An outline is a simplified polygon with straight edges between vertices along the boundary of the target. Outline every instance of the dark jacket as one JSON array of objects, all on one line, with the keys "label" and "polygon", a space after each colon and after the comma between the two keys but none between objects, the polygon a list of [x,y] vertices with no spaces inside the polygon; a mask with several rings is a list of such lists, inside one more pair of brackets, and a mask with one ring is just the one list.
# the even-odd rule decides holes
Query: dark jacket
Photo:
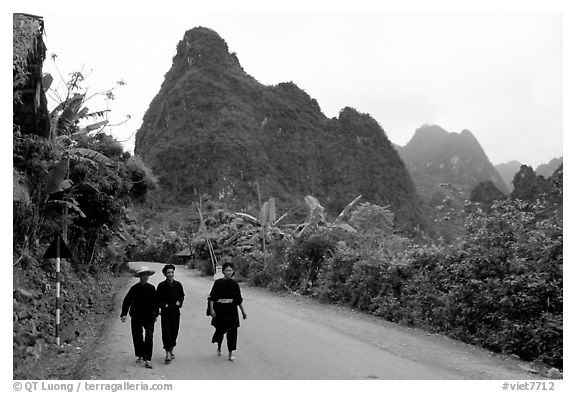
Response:
[{"label": "dark jacket", "polygon": [[240,326],[237,308],[243,301],[238,283],[234,279],[221,278],[214,282],[209,298],[214,303],[213,307],[216,314],[216,318],[213,318],[211,324],[218,329],[226,329]]},{"label": "dark jacket", "polygon": [[[158,304],[160,308],[160,312],[163,314],[169,314],[174,315],[180,313],[179,309],[181,308],[185,297],[184,291],[181,283],[175,280],[171,284],[166,280],[159,283],[156,291]],[[177,307],[176,302],[180,302]]]},{"label": "dark jacket", "polygon": [[121,317],[129,314],[132,318],[136,318],[145,321],[154,320],[158,315],[158,306],[155,286],[149,283],[142,284],[139,282],[132,286],[126,295],[123,301],[122,306]]}]

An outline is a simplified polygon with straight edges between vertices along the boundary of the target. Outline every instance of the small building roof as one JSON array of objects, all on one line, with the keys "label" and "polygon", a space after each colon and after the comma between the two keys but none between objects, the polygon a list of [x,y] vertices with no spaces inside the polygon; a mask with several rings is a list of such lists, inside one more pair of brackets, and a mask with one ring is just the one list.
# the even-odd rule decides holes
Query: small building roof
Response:
[{"label": "small building roof", "polygon": [[176,256],[180,256],[184,257],[191,256],[191,252],[190,248],[186,248],[174,254]]}]

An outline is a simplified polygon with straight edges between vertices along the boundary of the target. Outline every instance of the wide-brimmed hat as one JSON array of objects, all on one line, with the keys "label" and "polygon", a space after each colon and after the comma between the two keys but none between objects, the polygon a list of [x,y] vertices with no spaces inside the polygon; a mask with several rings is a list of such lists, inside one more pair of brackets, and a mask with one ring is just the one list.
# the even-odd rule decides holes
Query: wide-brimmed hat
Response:
[{"label": "wide-brimmed hat", "polygon": [[141,266],[136,272],[134,275],[135,277],[139,277],[143,275],[147,275],[149,276],[155,274],[155,271],[151,270],[146,266]]}]

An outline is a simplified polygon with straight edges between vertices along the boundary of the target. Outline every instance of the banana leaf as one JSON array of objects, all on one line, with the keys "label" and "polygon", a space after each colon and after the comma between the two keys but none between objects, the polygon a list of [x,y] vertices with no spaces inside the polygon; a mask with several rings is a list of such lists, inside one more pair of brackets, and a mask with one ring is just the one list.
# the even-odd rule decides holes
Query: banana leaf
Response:
[{"label": "banana leaf", "polygon": [[360,195],[347,205],[335,220],[335,224],[342,222],[345,217],[351,209],[362,197],[362,195]]},{"label": "banana leaf", "polygon": [[72,134],[72,137],[77,137],[82,136],[88,134],[88,133],[108,124],[109,120],[105,120],[87,126]]},{"label": "banana leaf", "polygon": [[87,107],[83,107],[76,115],[75,114],[74,121],[77,121],[83,118],[87,115],[89,109]]},{"label": "banana leaf", "polygon": [[251,223],[256,225],[260,225],[260,221],[255,217],[245,213],[235,213],[235,215]]},{"label": "banana leaf", "polygon": [[262,206],[260,212],[260,221],[261,225],[265,227],[265,226],[269,225],[269,211],[268,207],[269,205],[269,201],[266,201]]},{"label": "banana leaf", "polygon": [[46,181],[46,191],[48,195],[50,195],[56,192],[61,191],[61,183],[65,180],[68,169],[68,163],[65,159],[58,162],[48,173]]},{"label": "banana leaf", "polygon": [[311,222],[319,217],[319,218],[323,219],[325,218],[324,209],[324,208],[315,197],[309,195],[305,197],[305,200],[309,208],[309,214],[307,220],[307,222]]},{"label": "banana leaf", "polygon": [[72,123],[74,122],[82,104],[84,98],[84,94],[75,94],[65,105],[64,109],[60,117],[65,121]]},{"label": "banana leaf", "polygon": [[104,117],[106,114],[107,113],[112,111],[109,109],[106,110],[98,111],[86,114],[86,117],[94,117],[92,118]]},{"label": "banana leaf", "polygon": [[262,205],[260,214],[261,224],[264,227],[269,228],[273,224],[276,219],[276,215],[275,202],[274,198],[272,197]]},{"label": "banana leaf", "polygon": [[94,150],[83,148],[72,148],[67,150],[69,155],[77,155],[94,160],[98,163],[105,165],[112,165],[113,161],[104,155]]},{"label": "banana leaf", "polygon": [[46,203],[48,204],[52,204],[61,205],[67,207],[68,209],[77,213],[81,216],[80,217],[84,218],[86,217],[84,213],[79,207],[76,201],[74,199],[73,202],[65,200],[51,200]]},{"label": "banana leaf", "polygon": [[273,197],[269,199],[268,212],[268,227],[276,221],[276,215],[275,200]]}]

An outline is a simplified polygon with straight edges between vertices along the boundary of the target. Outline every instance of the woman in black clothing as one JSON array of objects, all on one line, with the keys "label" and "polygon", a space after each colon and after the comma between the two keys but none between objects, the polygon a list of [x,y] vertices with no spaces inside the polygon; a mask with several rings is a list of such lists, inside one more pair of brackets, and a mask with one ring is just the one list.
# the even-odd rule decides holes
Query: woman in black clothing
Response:
[{"label": "woman in black clothing", "polygon": [[239,285],[232,277],[234,274],[234,267],[232,263],[227,262],[222,265],[222,271],[225,277],[215,281],[209,296],[209,309],[212,319],[211,323],[216,329],[212,339],[212,343],[218,343],[217,355],[221,356],[221,346],[225,334],[226,336],[229,355],[228,359],[231,361],[236,360],[231,353],[236,350],[237,338],[237,330],[240,325],[237,308],[239,307],[245,320],[248,317],[243,307],[241,293]]}]

